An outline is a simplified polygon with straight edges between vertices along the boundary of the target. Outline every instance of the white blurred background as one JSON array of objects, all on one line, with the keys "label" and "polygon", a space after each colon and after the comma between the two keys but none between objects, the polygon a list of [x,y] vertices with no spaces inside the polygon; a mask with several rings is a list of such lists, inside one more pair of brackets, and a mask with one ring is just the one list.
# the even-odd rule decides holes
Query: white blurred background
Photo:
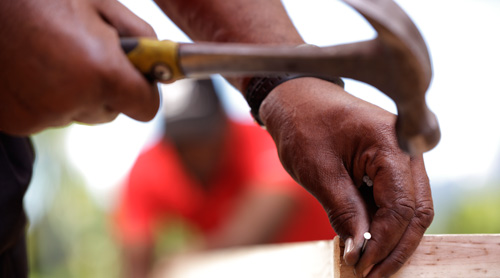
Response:
[{"label": "white blurred background", "polygon": [[[425,155],[427,169],[430,179],[437,183],[467,178],[484,179],[498,171],[495,162],[499,160],[500,130],[496,122],[500,119],[500,86],[498,82],[500,70],[500,2],[491,0],[425,1],[399,0],[399,4],[406,10],[421,31],[429,47],[434,67],[434,77],[427,95],[429,106],[437,114],[442,131],[442,139],[438,147]],[[88,181],[88,188],[97,199],[108,199],[117,183],[127,172],[141,148],[155,136],[161,116],[148,123],[139,123],[123,116],[112,123],[94,127],[74,125],[69,128],[65,147],[70,159]],[[354,11],[340,1],[322,0],[296,1],[283,1],[296,26],[307,43],[323,46],[369,39],[377,35],[368,23]],[[151,1],[122,0],[121,2],[153,26],[159,38],[183,42],[191,42]],[[378,105],[392,112],[396,112],[392,101],[370,86],[351,80],[346,80],[346,91]],[[246,103],[236,90],[219,77],[218,84],[222,87],[228,110],[232,116],[244,121],[251,121]],[[165,85],[163,92],[168,95],[169,88]]]},{"label": "white blurred background", "polygon": [[[436,211],[435,232],[455,232],[439,225],[447,212],[457,210],[453,193],[461,190],[477,192],[483,189],[496,190],[500,173],[500,111],[499,107],[500,101],[500,1],[490,0],[397,0],[398,4],[408,13],[422,33],[429,47],[434,69],[434,77],[427,95],[428,104],[438,117],[442,133],[441,143],[425,155],[427,169],[435,195]],[[38,151],[34,181],[26,198],[27,209],[33,226],[42,220],[54,204],[61,184],[61,166],[53,161],[62,161],[62,169],[71,169],[70,179],[78,179],[85,189],[81,191],[90,196],[90,202],[105,211],[111,208],[121,181],[127,173],[141,149],[156,138],[161,122],[161,112],[152,122],[140,123],[123,116],[118,117],[114,122],[97,126],[73,125],[63,129],[50,130],[33,137]],[[369,39],[376,35],[368,23],[350,8],[340,1],[324,0],[284,0],[287,9],[296,26],[307,43],[323,46]],[[152,25],[160,38],[183,42],[191,41],[165,17],[152,1],[120,0],[123,4]],[[246,104],[241,96],[220,77],[216,78],[227,109],[231,116],[241,121],[251,121]],[[370,86],[351,80],[346,80],[346,91],[395,113],[395,107],[391,100]],[[496,212],[491,218],[500,218],[500,207]],[[174,89],[164,86],[163,95]],[[493,231],[500,232],[500,227],[495,226]],[[474,216],[488,213],[478,212]]]}]

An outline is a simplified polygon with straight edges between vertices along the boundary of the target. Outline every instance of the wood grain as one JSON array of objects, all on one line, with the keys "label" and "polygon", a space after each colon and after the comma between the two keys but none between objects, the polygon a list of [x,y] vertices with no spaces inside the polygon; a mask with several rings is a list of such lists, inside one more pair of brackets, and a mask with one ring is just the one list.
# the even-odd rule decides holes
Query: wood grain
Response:
[{"label": "wood grain", "polygon": [[[204,278],[208,277],[269,278],[281,277],[294,278],[355,278],[352,267],[345,265],[342,258],[343,252],[343,246],[339,238],[332,240],[287,244],[265,245],[183,255],[163,261],[156,269],[152,277],[157,278]],[[500,277],[500,234],[490,234],[488,235],[426,235],[411,258],[393,278],[479,278]]]},{"label": "wood grain", "polygon": [[[488,235],[426,235],[413,255],[400,271],[391,277],[394,278],[440,278],[444,277],[463,278],[479,278],[500,277],[500,234],[490,234]],[[334,241],[334,278],[355,278],[352,267],[345,265],[342,259],[343,247],[337,237]]]}]

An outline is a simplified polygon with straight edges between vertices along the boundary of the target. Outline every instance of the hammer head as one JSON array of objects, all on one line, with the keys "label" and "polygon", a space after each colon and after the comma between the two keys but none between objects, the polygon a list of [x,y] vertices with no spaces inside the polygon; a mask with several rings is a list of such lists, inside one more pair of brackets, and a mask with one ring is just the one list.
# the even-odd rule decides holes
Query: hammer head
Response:
[{"label": "hammer head", "polygon": [[398,110],[398,116],[396,126],[398,141],[402,149],[412,154],[418,154],[429,150],[436,146],[440,138],[440,131],[436,117],[429,109],[426,104],[425,95],[432,77],[432,69],[430,57],[425,43],[419,31],[407,14],[395,3],[391,0],[343,0],[349,5],[362,14],[378,33],[377,38],[372,41],[352,44],[354,50],[358,44],[363,51],[353,50],[353,52],[362,53],[358,58],[356,67],[346,76],[371,84],[394,100]]},{"label": "hammer head", "polygon": [[122,44],[129,58],[140,71],[162,81],[170,81],[185,77],[198,77],[218,73],[225,75],[239,75],[289,73],[302,73],[328,77],[337,76],[352,78],[372,85],[393,99],[398,109],[396,128],[399,145],[404,150],[412,154],[419,154],[433,148],[441,137],[436,117],[427,107],[425,97],[432,75],[431,63],[426,45],[419,31],[405,12],[391,0],[343,0],[368,20],[379,35],[373,40],[320,48],[299,48],[291,46],[271,46],[248,44],[219,44],[209,43],[179,44],[171,42],[160,42],[149,39],[141,39],[139,44],[134,42]]}]

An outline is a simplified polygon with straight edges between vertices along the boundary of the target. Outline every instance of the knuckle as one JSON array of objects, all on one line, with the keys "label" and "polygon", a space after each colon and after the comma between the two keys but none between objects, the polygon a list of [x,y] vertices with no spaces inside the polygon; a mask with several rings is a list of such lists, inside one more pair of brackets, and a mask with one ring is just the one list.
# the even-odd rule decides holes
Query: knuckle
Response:
[{"label": "knuckle", "polygon": [[396,217],[400,219],[405,222],[409,222],[415,215],[415,205],[414,200],[411,199],[406,197],[400,197],[402,198],[398,198],[395,202],[395,206],[391,209],[390,210],[394,215]]},{"label": "knuckle", "polygon": [[94,93],[101,93],[115,77],[113,76],[115,72],[113,62],[99,49],[105,46],[100,46],[93,43],[88,43],[87,46],[79,51],[78,63],[79,63],[78,75],[75,75],[75,80],[82,90],[92,91]]},{"label": "knuckle", "polygon": [[408,260],[414,252],[418,245],[416,244],[405,244],[400,246],[391,252],[390,256],[382,263],[379,274],[383,277],[388,277],[392,275],[398,271]]},{"label": "knuckle", "polygon": [[403,253],[403,252],[396,251],[391,254],[391,258],[383,263],[386,264],[380,274],[382,278],[383,277],[388,277],[392,275],[402,268],[403,266],[409,258],[410,255],[408,254]]},{"label": "knuckle", "polygon": [[398,267],[398,268],[405,264],[406,262],[410,257],[413,253],[417,245],[405,244],[399,248],[397,248],[392,252],[390,261],[392,262],[394,267]]},{"label": "knuckle", "polygon": [[410,157],[403,153],[398,149],[395,150],[390,148],[377,147],[369,150],[361,157],[363,163],[368,174],[379,177],[379,179],[383,179],[384,184],[396,186],[402,189],[404,187],[408,184],[408,177],[412,176],[410,164]]},{"label": "knuckle", "polygon": [[390,261],[390,265],[391,269],[400,269],[405,263],[408,259],[409,257],[405,254],[401,252],[397,252],[394,254],[394,258]]},{"label": "knuckle", "polygon": [[155,31],[152,26],[148,24],[145,22],[144,21],[143,27],[142,27],[144,35],[147,36],[153,37],[157,37],[157,35]]},{"label": "knuckle", "polygon": [[425,206],[421,206],[416,209],[416,215],[415,213],[416,221],[417,225],[423,229],[424,230],[426,230],[431,224],[434,218],[434,210],[432,206],[433,205],[427,205]]},{"label": "knuckle", "polygon": [[343,230],[347,230],[350,225],[347,223],[355,222],[354,220],[358,217],[358,213],[355,209],[351,208],[345,208],[343,209],[326,209],[327,215],[331,225],[337,233],[341,234]]},{"label": "knuckle", "polygon": [[[380,210],[376,213],[385,218],[393,219],[394,220],[401,225],[401,227],[407,226],[410,221],[414,218],[415,214],[415,210],[413,202],[409,199],[405,198],[400,198],[395,201],[392,207],[378,209]],[[389,226],[387,229],[391,229]]]}]

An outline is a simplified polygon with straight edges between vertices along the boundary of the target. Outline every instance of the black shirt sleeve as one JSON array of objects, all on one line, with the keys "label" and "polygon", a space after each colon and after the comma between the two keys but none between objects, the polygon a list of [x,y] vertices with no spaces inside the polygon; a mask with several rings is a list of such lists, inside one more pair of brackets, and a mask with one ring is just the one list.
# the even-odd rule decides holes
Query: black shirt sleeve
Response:
[{"label": "black shirt sleeve", "polygon": [[[7,266],[18,275],[26,271],[26,251],[19,248],[24,249],[24,234],[26,222],[26,218],[23,207],[23,198],[31,179],[34,159],[34,151],[30,140],[26,137],[19,137],[7,135],[0,132],[0,273],[6,277],[10,277],[10,275],[4,272]],[[22,269],[11,269],[17,265]]]}]

